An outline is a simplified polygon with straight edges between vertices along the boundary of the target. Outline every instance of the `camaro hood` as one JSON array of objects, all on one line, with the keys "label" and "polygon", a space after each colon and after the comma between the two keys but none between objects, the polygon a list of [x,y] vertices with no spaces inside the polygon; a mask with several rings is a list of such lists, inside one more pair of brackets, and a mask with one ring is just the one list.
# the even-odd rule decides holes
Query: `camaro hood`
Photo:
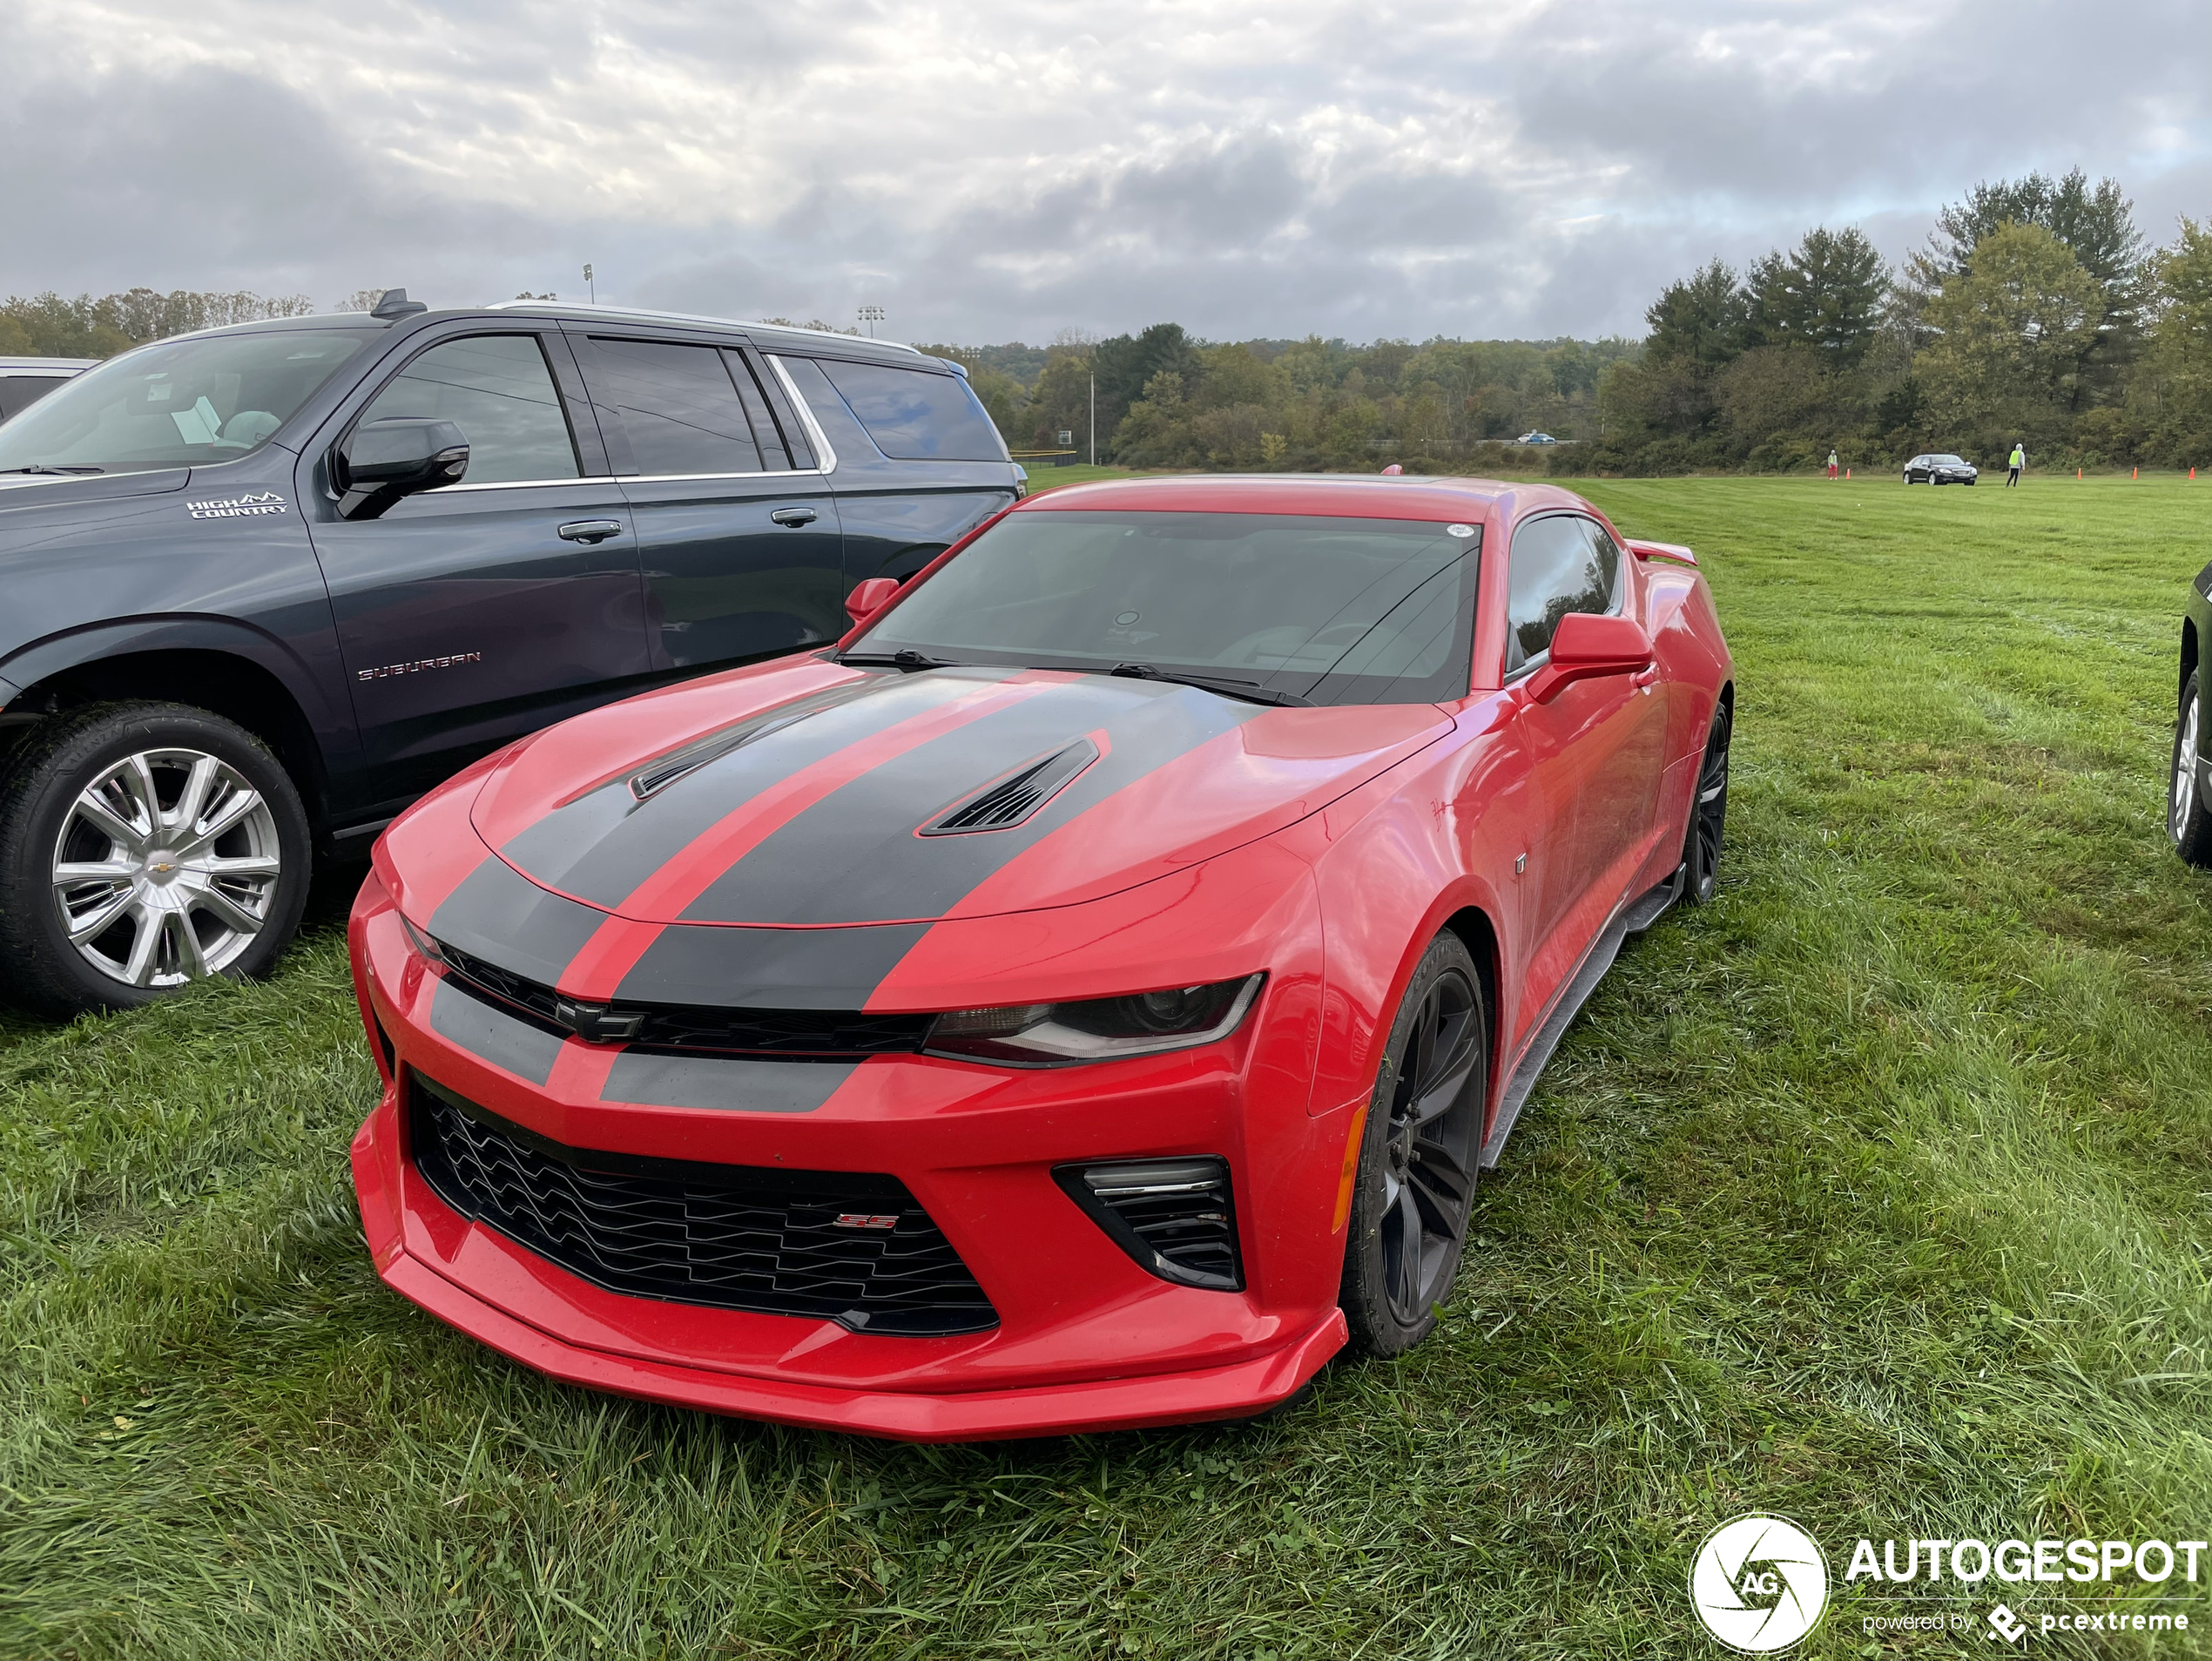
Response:
[{"label": "camaro hood", "polygon": [[1298,709],[1254,705],[1172,683],[1014,668],[967,667],[907,673],[860,671],[811,658],[687,684],[576,719],[517,746],[485,778],[470,811],[475,830],[503,860],[542,887],[639,922],[809,926],[936,921],[1077,903],[1135,886],[1264,836],[1316,810],[1451,730],[1451,717],[1434,705]]}]

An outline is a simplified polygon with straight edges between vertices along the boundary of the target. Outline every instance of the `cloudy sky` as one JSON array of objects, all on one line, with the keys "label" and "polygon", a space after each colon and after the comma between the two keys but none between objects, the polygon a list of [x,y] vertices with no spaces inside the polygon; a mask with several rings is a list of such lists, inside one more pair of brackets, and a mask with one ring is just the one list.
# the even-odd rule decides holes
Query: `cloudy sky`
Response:
[{"label": "cloudy sky", "polygon": [[1732,3],[1728,0],[1455,0],[1451,3],[1187,0],[631,0],[624,5],[295,0],[0,0],[0,294],[157,287],[307,293],[326,307],[359,287],[399,284],[439,305],[549,290],[581,298],[581,264],[596,265],[601,300],[849,323],[861,304],[885,307],[892,335],[974,343],[1179,321],[1202,335],[1497,336],[1641,333],[1641,311],[1660,283],[1716,253],[1739,261],[1818,223],[1859,223],[1894,257],[1919,242],[1937,206],[1979,179],[2080,165],[2126,184],[2145,230],[2163,240],[2177,213],[2212,215],[2212,32],[2189,0]]}]

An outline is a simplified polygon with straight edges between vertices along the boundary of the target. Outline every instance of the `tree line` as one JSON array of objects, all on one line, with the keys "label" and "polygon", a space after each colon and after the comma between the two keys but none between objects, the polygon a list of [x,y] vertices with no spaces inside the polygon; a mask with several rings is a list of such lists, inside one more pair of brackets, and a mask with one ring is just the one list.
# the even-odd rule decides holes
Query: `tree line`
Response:
[{"label": "tree line", "polygon": [[2115,179],[2091,182],[2080,172],[1983,184],[1943,210],[1925,246],[1892,271],[1858,229],[1812,229],[1794,249],[1773,252],[1740,273],[1717,260],[1667,287],[1646,313],[1649,330],[1639,355],[1610,372],[1598,390],[1602,434],[1587,462],[1594,470],[1651,474],[1715,468],[1777,471],[1817,464],[1832,448],[1848,463],[1889,466],[1924,450],[1957,451],[1986,464],[2022,442],[2036,460],[2058,465],[2188,465],[2212,461],[2212,224],[2182,219],[2173,245],[2152,248],[2134,223],[2132,206]]},{"label": "tree line", "polygon": [[1098,459],[1138,467],[1373,470],[1393,460],[1413,471],[1441,471],[1473,464],[1537,466],[1539,455],[1515,453],[1509,442],[1534,429],[1564,439],[1597,436],[1599,383],[1611,368],[1635,355],[1629,341],[1379,341],[1363,346],[1319,337],[1207,342],[1166,321],[1136,334],[1096,340],[1069,331],[1049,347],[926,345],[921,350],[961,361],[977,394],[1015,450],[1090,449],[1095,408]]}]

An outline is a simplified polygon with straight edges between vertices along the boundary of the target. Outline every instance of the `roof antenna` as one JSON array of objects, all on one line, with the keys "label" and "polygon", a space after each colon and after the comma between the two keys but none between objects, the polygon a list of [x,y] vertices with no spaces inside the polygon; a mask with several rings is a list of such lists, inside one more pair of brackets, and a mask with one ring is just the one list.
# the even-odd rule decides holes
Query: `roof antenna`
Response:
[{"label": "roof antenna", "polygon": [[389,321],[408,315],[426,312],[428,308],[426,303],[409,300],[405,287],[385,290],[370,313],[374,318]]}]

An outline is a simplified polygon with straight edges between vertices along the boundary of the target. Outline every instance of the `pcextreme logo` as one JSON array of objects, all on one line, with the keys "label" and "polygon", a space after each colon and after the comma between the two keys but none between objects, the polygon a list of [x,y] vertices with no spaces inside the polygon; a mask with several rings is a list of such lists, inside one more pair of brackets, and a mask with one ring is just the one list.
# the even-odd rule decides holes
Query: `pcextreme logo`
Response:
[{"label": "pcextreme logo", "polygon": [[233,498],[211,499],[187,503],[190,517],[196,519],[209,519],[280,515],[286,510],[286,498],[274,491],[264,491],[246,494]]},{"label": "pcextreme logo", "polygon": [[1782,1651],[1800,1641],[1818,1622],[1828,1603],[1828,1569],[1820,1548],[1804,1530],[1785,1518],[1751,1513],[1723,1523],[1706,1537],[1693,1563],[1689,1588],[1692,1603],[1707,1631],[1721,1643],[1741,1652],[1757,1654]]}]

